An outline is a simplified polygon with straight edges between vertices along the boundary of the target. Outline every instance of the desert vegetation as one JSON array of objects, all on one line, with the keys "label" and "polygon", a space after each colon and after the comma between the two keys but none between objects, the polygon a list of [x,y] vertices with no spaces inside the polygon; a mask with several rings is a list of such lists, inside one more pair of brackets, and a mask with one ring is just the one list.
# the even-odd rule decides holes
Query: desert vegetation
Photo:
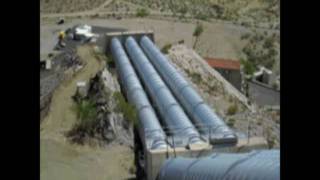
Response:
[{"label": "desert vegetation", "polygon": [[105,106],[107,102],[111,99],[111,94],[108,90],[104,90],[102,86],[100,76],[96,76],[90,80],[90,85],[87,94],[83,95],[78,89],[73,97],[74,103],[72,107],[73,112],[76,114],[76,121],[72,128],[68,131],[66,135],[72,143],[83,144],[89,142],[93,139],[103,139],[103,129],[102,125],[105,120],[107,116],[112,110],[112,108]]},{"label": "desert vegetation", "polygon": [[93,9],[98,7],[106,1],[104,0],[89,0],[91,1],[85,0],[40,0],[40,12],[45,13],[60,13],[73,12],[77,12],[89,10]]},{"label": "desert vegetation", "polygon": [[195,36],[195,40],[193,45],[193,49],[195,49],[200,36],[203,32],[204,30],[203,25],[200,23],[198,23],[195,28],[194,32],[193,33],[194,38]]},{"label": "desert vegetation", "polygon": [[168,54],[169,49],[172,47],[172,44],[168,43],[169,44],[165,44],[161,49],[161,52],[165,54]]},{"label": "desert vegetation", "polygon": [[[267,22],[274,21],[278,22],[278,19],[280,15],[280,0],[260,0],[256,1],[248,0],[239,1],[233,0],[174,0],[176,1],[168,0],[159,1],[155,0],[126,0],[126,1],[153,9],[162,12],[169,12],[176,16],[184,17],[188,15],[196,19],[207,20],[211,19],[211,18],[224,20],[228,20],[241,23],[244,25],[251,26],[253,22]],[[278,25],[270,25],[271,28],[276,28]]]},{"label": "desert vegetation", "polygon": [[83,99],[76,103],[75,104],[73,109],[76,114],[77,120],[78,120],[74,126],[74,127],[70,134],[75,133],[87,134],[91,136],[95,135],[94,134],[94,130],[97,123],[97,113],[95,105],[93,101]]},{"label": "desert vegetation", "polygon": [[258,32],[254,31],[251,33],[247,33],[241,36],[241,40],[246,41],[246,43],[243,48],[242,50],[244,57],[241,61],[242,64],[244,68],[244,72],[249,75],[253,73],[257,68],[259,66],[263,66],[276,72],[279,72],[279,67],[275,66],[277,65],[277,61],[280,61],[279,51],[280,37],[276,33]]},{"label": "desert vegetation", "polygon": [[233,104],[232,104],[228,107],[227,111],[227,115],[233,115],[237,113],[238,109],[238,107],[236,103]]},{"label": "desert vegetation", "polygon": [[116,107],[115,111],[118,112],[123,113],[124,119],[130,123],[130,124],[137,125],[138,120],[137,118],[137,114],[134,106],[126,101],[121,92],[114,92],[113,95],[113,97],[116,101]]},{"label": "desert vegetation", "polygon": [[138,8],[136,11],[136,16],[139,17],[145,17],[149,15],[149,11],[147,9],[143,8]]},{"label": "desert vegetation", "polygon": [[227,122],[227,125],[232,128],[236,125],[235,124],[236,120],[234,118],[230,118]]},{"label": "desert vegetation", "polygon": [[[160,1],[156,0],[115,0],[101,8],[101,11],[110,12],[136,12],[137,17],[144,17],[149,14],[149,11],[160,12],[166,14],[170,14],[181,19],[188,17],[201,20],[209,21],[213,19],[225,20],[233,22],[247,27],[258,26],[262,25],[267,28],[272,29],[280,29],[280,0],[243,0],[241,1],[231,0],[164,0]],[[41,13],[65,13],[86,11],[90,11],[103,5],[107,0],[89,0],[91,1],[84,0],[41,0],[40,7]]]}]

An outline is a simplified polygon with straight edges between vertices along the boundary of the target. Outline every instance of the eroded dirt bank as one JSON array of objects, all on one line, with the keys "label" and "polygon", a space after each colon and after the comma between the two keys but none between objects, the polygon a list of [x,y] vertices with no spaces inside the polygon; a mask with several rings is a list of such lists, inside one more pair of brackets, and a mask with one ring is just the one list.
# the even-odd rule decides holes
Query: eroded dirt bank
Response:
[{"label": "eroded dirt bank", "polygon": [[92,47],[90,46],[83,46],[78,48],[77,53],[84,62],[84,68],[77,73],[70,79],[62,83],[53,94],[51,105],[48,114],[41,124],[40,141],[40,175],[42,180],[55,180],[59,179],[78,180],[91,179],[95,180],[116,179],[127,179],[132,177],[129,171],[133,164],[134,155],[131,149],[127,146],[113,144],[109,146],[95,146],[71,144],[67,139],[65,135],[73,126],[76,121],[76,116],[72,109],[73,101],[72,97],[75,93],[76,89],[76,83],[79,81],[85,81],[87,82],[101,70],[105,67],[105,62],[97,59],[93,54]]}]

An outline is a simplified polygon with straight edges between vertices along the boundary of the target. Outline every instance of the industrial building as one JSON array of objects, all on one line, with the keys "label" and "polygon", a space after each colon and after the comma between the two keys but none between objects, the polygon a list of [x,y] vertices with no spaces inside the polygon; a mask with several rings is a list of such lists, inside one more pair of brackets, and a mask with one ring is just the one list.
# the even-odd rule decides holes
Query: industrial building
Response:
[{"label": "industrial building", "polygon": [[241,86],[242,78],[240,68],[240,62],[236,60],[223,59],[219,58],[212,58],[206,57],[204,58],[209,65],[216,70],[229,82],[237,89],[240,91],[241,91]]}]

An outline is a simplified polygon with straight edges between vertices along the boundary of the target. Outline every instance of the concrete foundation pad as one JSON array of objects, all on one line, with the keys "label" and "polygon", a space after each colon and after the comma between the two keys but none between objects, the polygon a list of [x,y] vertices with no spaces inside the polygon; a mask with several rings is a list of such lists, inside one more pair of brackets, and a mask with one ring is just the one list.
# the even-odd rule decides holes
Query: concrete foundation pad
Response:
[{"label": "concrete foundation pad", "polygon": [[134,31],[118,32],[106,33],[104,38],[106,47],[105,48],[106,52],[109,52],[109,48],[110,42],[113,37],[116,37],[121,41],[122,45],[127,37],[132,36],[138,43],[140,39],[140,38],[145,35],[148,36],[154,43],[154,32],[150,30],[148,31]]}]

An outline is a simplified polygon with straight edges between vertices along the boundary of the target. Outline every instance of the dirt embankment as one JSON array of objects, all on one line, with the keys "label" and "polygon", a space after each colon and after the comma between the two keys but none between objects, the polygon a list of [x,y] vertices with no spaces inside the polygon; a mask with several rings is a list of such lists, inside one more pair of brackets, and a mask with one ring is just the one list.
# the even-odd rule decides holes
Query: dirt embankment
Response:
[{"label": "dirt embankment", "polygon": [[132,177],[129,171],[133,164],[134,155],[131,149],[126,146],[116,145],[104,147],[96,147],[85,145],[70,144],[65,135],[73,126],[76,122],[76,116],[72,109],[73,103],[72,97],[76,90],[76,83],[79,81],[84,81],[88,82],[90,78],[94,77],[98,71],[104,68],[104,61],[98,61],[92,53],[93,52],[92,47],[84,46],[78,48],[77,53],[84,62],[86,64],[82,70],[76,74],[69,81],[64,81],[54,93],[51,106],[48,114],[41,124],[40,137],[40,165],[40,177],[47,180],[66,179],[72,180],[91,179],[103,180],[108,179],[126,179]]},{"label": "dirt embankment", "polygon": [[59,84],[65,80],[67,80],[72,77],[72,75],[76,73],[82,67],[82,63],[77,55],[73,50],[69,50],[69,51],[62,52],[53,57],[51,61],[52,66],[51,69],[40,69],[40,122],[42,121],[47,114],[49,110],[51,102],[52,96],[55,90],[59,85]]}]

